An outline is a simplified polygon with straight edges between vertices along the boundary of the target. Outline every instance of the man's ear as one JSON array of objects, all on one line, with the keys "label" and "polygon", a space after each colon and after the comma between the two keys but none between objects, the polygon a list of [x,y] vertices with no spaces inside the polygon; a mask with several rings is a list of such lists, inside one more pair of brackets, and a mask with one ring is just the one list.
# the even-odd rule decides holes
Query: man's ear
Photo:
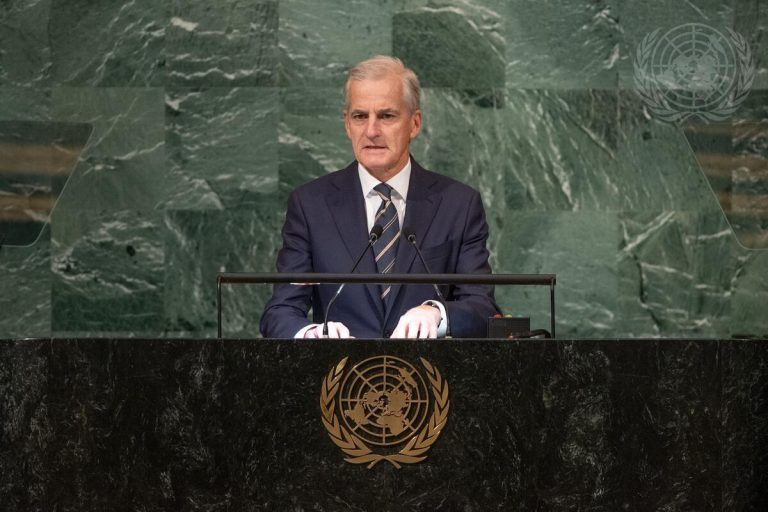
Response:
[{"label": "man's ear", "polygon": [[421,110],[416,110],[412,115],[412,125],[411,129],[410,138],[412,140],[419,134],[422,124],[422,115]]},{"label": "man's ear", "polygon": [[350,130],[350,123],[348,113],[345,109],[342,113],[346,135],[347,135],[348,139],[352,140],[352,138]]}]

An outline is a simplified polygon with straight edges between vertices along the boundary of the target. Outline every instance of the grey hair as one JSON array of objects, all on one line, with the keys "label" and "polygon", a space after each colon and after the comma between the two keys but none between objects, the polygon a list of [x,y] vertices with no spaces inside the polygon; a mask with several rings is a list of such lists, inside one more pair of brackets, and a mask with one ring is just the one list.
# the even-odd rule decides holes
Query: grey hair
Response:
[{"label": "grey hair", "polygon": [[402,81],[404,94],[404,100],[411,113],[413,113],[420,109],[420,83],[414,71],[406,67],[400,59],[389,56],[379,55],[356,64],[349,70],[345,86],[345,110],[349,109],[349,92],[352,81],[360,81],[368,79],[381,79],[391,74],[394,74],[400,77]]}]

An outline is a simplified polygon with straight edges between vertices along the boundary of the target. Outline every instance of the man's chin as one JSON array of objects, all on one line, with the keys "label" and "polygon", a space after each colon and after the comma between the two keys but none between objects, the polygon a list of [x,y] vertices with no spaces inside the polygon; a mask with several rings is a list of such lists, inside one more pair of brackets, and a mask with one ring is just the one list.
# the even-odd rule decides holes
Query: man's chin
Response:
[{"label": "man's chin", "polygon": [[357,160],[370,172],[376,174],[383,174],[392,169],[392,163],[390,162],[383,161],[383,159],[369,158],[363,156]]}]

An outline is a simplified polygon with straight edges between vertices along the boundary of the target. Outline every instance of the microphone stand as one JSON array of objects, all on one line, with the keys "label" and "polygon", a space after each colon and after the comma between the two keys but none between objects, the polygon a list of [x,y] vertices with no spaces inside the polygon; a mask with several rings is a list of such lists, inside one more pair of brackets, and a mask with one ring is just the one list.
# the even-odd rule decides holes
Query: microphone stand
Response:
[{"label": "microphone stand", "polygon": [[[404,228],[402,232],[406,235],[406,239],[412,244],[416,251],[419,258],[428,275],[433,275],[427,264],[417,244],[415,232],[408,228]],[[432,285],[444,307],[446,316],[446,337],[449,338],[451,337],[449,320],[447,316],[447,302],[444,297],[439,288],[434,282]]]},{"label": "microphone stand", "polygon": [[[350,272],[351,275],[356,269],[367,251],[380,237],[383,231],[383,227],[379,224],[375,224],[371,230],[368,241],[364,249],[360,254]],[[328,320],[331,307],[340,294],[346,283],[342,283],[339,287],[334,295],[329,302],[325,312],[322,335],[323,339],[328,337]]]}]

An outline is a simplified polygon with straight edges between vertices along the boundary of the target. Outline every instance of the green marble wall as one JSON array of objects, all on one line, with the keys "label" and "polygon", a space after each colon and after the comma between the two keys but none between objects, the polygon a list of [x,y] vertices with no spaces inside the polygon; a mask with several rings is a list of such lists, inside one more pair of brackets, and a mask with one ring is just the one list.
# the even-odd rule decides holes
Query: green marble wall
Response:
[{"label": "green marble wall", "polygon": [[[759,172],[768,148],[768,4],[743,0],[682,2],[478,0],[391,0],[169,1],[6,0],[0,4],[0,121],[84,122],[94,129],[44,230],[33,246],[0,248],[0,337],[64,335],[214,336],[215,332],[215,276],[218,271],[269,271],[273,268],[287,192],[295,185],[343,166],[352,159],[340,117],[344,71],[351,64],[379,52],[399,55],[421,75],[424,91],[425,127],[412,152],[424,166],[470,183],[482,192],[491,226],[492,263],[496,273],[558,273],[558,335],[564,337],[717,336],[768,332],[768,251],[753,248],[768,246],[768,207],[759,200],[768,191],[766,166]],[[632,58],[636,45],[649,30],[693,21],[741,32],[751,43],[758,69],[752,93],[733,119],[720,125],[669,126],[648,116],[632,86]],[[229,288],[225,292],[227,334],[254,337],[266,289]],[[532,315],[534,327],[547,326],[548,294],[540,288],[498,290],[505,311]],[[715,151],[727,156],[752,157],[758,166],[708,173],[701,157]],[[730,218],[721,207],[722,195],[737,190],[758,198]]]}]

